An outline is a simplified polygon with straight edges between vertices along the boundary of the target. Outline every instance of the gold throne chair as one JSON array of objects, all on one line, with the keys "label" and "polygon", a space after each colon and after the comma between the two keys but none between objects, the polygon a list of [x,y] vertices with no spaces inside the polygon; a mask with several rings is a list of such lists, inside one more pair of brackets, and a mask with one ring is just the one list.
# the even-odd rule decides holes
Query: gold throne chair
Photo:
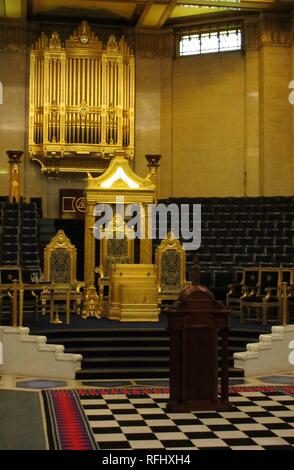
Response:
[{"label": "gold throne chair", "polygon": [[[50,243],[45,247],[44,254],[44,282],[54,284],[54,301],[66,301],[68,288],[70,291],[70,301],[73,301],[74,305],[74,309],[79,316],[81,311],[82,294],[81,290],[85,283],[76,280],[76,274],[77,252],[76,248],[65,234],[63,230],[58,230],[57,234],[52,239]],[[41,295],[42,315],[46,315],[46,303],[51,299],[50,290],[44,290]]]},{"label": "gold throne chair", "polygon": [[186,280],[186,256],[185,251],[180,242],[172,232],[168,232],[166,238],[162,240],[159,246],[157,247],[155,255],[155,262],[157,274],[158,292],[160,301],[165,300],[176,300],[182,289],[187,286],[188,282]]},{"label": "gold throne chair", "polygon": [[106,298],[105,291],[110,285],[110,277],[112,265],[119,264],[130,264],[134,263],[134,242],[133,229],[127,227],[127,226],[120,215],[116,214],[113,218],[102,231],[100,242],[100,265],[94,271],[99,275],[98,284],[99,297],[101,302]]}]

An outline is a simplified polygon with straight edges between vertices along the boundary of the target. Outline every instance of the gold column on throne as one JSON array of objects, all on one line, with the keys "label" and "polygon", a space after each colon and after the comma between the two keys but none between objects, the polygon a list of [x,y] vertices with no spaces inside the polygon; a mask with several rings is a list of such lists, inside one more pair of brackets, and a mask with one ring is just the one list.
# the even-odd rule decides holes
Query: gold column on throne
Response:
[{"label": "gold column on throne", "polygon": [[94,178],[88,173],[87,186],[85,190],[86,208],[85,239],[85,285],[84,312],[83,317],[88,319],[89,313],[87,294],[90,300],[96,290],[94,283],[95,269],[94,261],[95,259],[95,242],[93,234],[93,227],[95,223],[94,209],[96,204],[108,204],[115,207],[119,199],[119,204],[126,206],[130,204],[137,204],[144,209],[142,219],[145,229],[144,234],[144,238],[140,240],[140,264],[152,264],[152,240],[148,238],[148,205],[155,202],[156,188],[154,182],[150,179],[150,174],[144,178],[137,175],[130,166],[130,160],[124,151],[116,151],[114,156],[108,168],[101,176]]},{"label": "gold column on throne", "polygon": [[21,161],[21,156],[23,155],[23,151],[7,150],[8,160],[10,167],[9,190],[9,203],[14,203],[12,202],[19,203],[20,201],[20,173],[19,168]]}]

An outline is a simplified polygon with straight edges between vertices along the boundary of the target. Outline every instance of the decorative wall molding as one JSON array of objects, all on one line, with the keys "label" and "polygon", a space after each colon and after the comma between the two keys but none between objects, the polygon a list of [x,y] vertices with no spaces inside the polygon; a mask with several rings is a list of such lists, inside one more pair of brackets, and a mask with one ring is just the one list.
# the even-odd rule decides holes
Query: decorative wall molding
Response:
[{"label": "decorative wall molding", "polygon": [[283,46],[288,47],[294,43],[294,23],[289,16],[272,16],[268,17],[264,17],[246,21],[244,23],[245,50],[256,50],[264,46]]},{"label": "decorative wall molding", "polygon": [[[91,25],[93,31],[104,43],[112,32],[117,38],[124,36],[129,46],[134,50],[137,57],[150,58],[160,58],[173,57],[175,50],[175,38],[179,35],[179,30],[165,29],[158,31],[154,30],[150,31],[134,30],[134,28],[118,27],[119,26],[108,27],[95,25]],[[294,43],[294,14],[265,14],[261,16],[244,16],[243,19],[245,34],[245,50],[257,49],[264,45],[273,45],[288,46]],[[0,51],[24,51],[34,43],[43,31],[48,34],[57,29],[61,40],[65,40],[78,23],[42,23],[32,22],[27,24],[7,23],[0,24]],[[195,28],[207,27],[207,22],[204,26],[199,23],[195,23]],[[193,25],[189,24],[188,30],[193,30]],[[229,17],[227,21],[233,21]],[[225,18],[221,21],[226,22]]]},{"label": "decorative wall molding", "polygon": [[[136,32],[131,28],[121,28],[115,27],[111,28],[105,28],[93,25],[92,29],[102,42],[106,42],[112,32],[118,38],[124,36],[129,46],[136,52],[136,56],[143,57],[172,57],[174,50],[174,36],[172,30],[145,32]],[[24,51],[29,48],[35,43],[42,32],[47,34],[51,33],[57,29],[62,42],[71,34],[72,30],[76,25],[68,24],[50,24],[52,23],[38,24],[33,23],[26,26],[14,24],[0,24],[0,51]]]},{"label": "decorative wall molding", "polygon": [[261,30],[260,45],[269,45],[290,46],[293,42],[293,34],[291,28],[291,18],[287,15],[280,16],[276,15],[271,16],[266,16],[262,17],[261,22]]}]

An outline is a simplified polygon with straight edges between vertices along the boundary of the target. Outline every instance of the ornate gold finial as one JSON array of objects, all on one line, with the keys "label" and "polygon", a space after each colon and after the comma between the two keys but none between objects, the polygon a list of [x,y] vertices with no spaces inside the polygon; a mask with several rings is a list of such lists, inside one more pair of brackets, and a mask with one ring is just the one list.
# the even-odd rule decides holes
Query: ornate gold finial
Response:
[{"label": "ornate gold finial", "polygon": [[51,36],[49,43],[49,47],[52,48],[61,48],[61,43],[58,32],[56,31],[54,31]]},{"label": "ornate gold finial", "polygon": [[148,163],[148,165],[147,166],[152,169],[154,168],[155,169],[159,167],[159,162],[161,158],[161,155],[159,154],[146,154],[145,157]]},{"label": "ornate gold finial", "polygon": [[155,203],[157,203],[158,197],[158,169],[160,165],[159,164],[161,158],[161,154],[146,154],[145,157],[148,163],[147,166],[150,170],[148,176],[152,182],[153,183],[154,183],[156,188],[155,199]]},{"label": "ornate gold finial", "polygon": [[200,283],[200,279],[201,265],[197,256],[195,256],[193,260],[193,263],[191,267],[190,273],[191,277],[191,281],[192,285],[199,285]]}]

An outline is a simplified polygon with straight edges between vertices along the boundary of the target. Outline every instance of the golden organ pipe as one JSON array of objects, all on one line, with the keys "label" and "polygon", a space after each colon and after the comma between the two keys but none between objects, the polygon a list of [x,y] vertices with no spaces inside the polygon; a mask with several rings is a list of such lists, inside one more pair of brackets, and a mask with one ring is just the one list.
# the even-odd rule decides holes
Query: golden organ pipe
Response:
[{"label": "golden organ pipe", "polygon": [[93,93],[93,104],[96,108],[98,105],[98,88],[98,62],[95,58],[93,61],[93,80],[94,84]]},{"label": "golden organ pipe", "polygon": [[[128,49],[123,40],[119,43],[119,52],[103,46],[98,42],[92,46],[92,39],[81,51],[77,35],[74,34],[65,45],[60,47],[53,42],[49,44],[45,34],[31,52],[30,109],[29,133],[30,151],[34,153],[51,152],[52,147],[42,148],[42,143],[52,142],[54,137],[62,144],[71,143],[77,144],[81,143],[91,145],[85,151],[95,144],[104,146],[107,153],[107,142],[113,149],[131,144],[131,151],[133,144],[134,123],[133,118],[134,96],[133,90],[134,84],[134,66],[133,55],[128,55]],[[85,111],[81,109],[81,103],[86,103],[87,107]],[[68,151],[66,147],[60,150]],[[80,146],[79,151],[85,150]]]},{"label": "golden organ pipe", "polygon": [[[73,86],[72,104],[73,108],[76,106],[77,98],[76,100],[77,88],[76,90],[77,82],[77,74],[76,59],[73,58],[72,60]],[[75,141],[75,112],[73,112],[72,117],[72,138],[73,144]]]},{"label": "golden organ pipe", "polygon": [[29,129],[30,133],[29,138],[30,144],[36,143],[35,142],[35,121],[36,111],[35,107],[36,105],[34,97],[35,95],[35,72],[36,68],[35,63],[36,58],[35,54],[31,51],[30,58],[30,66],[31,70],[30,79],[30,127]]},{"label": "golden organ pipe", "polygon": [[65,94],[65,106],[69,105],[68,104],[68,98],[70,94],[71,83],[70,80],[70,71],[69,73],[70,62],[68,61],[66,61],[66,70],[65,75],[66,79]]},{"label": "golden organ pipe", "polygon": [[[91,71],[90,78],[90,84],[91,88],[90,97],[90,106],[93,107],[94,105],[94,63],[94,59],[91,59],[90,62]],[[90,113],[90,128],[91,126],[90,133],[90,142],[91,144],[94,143],[93,134],[93,113]]]},{"label": "golden organ pipe", "polygon": [[72,95],[71,104],[73,106],[75,106],[76,102],[76,76],[75,63],[75,59],[71,59],[72,65],[72,77],[71,77],[73,81],[73,91]]},{"label": "golden organ pipe", "polygon": [[56,113],[55,114],[55,135],[56,141],[59,141],[59,104],[60,106],[59,97],[60,87],[58,86],[59,84],[59,60],[56,60],[56,103],[58,107],[58,109]]},{"label": "golden organ pipe", "polygon": [[71,113],[67,113],[68,120],[67,129],[67,137],[66,141],[69,143],[71,143],[72,142],[71,137]]},{"label": "golden organ pipe", "polygon": [[109,106],[110,98],[109,93],[110,95],[109,91],[110,87],[110,72],[109,59],[107,62],[107,75],[106,84],[109,86],[107,87],[106,102],[107,106]]},{"label": "golden organ pipe", "polygon": [[40,110],[40,142],[43,142],[43,114],[44,110],[43,107],[44,97],[44,89],[43,85],[44,81],[44,63],[43,61],[39,61],[41,62],[41,82],[40,86],[41,90],[41,100],[40,105],[42,110],[43,109],[43,112]]},{"label": "golden organ pipe", "polygon": [[50,104],[52,104],[55,100],[55,62],[53,58],[52,60],[52,101],[51,99]]},{"label": "golden organ pipe", "polygon": [[47,90],[49,91],[48,95],[48,140],[50,141],[51,132],[50,131],[51,121],[50,116],[50,112],[51,94],[51,84],[52,80],[51,73],[51,62],[52,61],[48,60],[48,67],[49,71],[48,84],[49,89]]},{"label": "golden organ pipe", "polygon": [[35,100],[35,105],[38,106],[38,90],[39,84],[38,82],[39,78],[38,74],[39,68],[39,60],[37,60],[35,66],[35,76],[36,82],[35,93],[34,102]]},{"label": "golden organ pipe", "polygon": [[80,93],[81,81],[80,60],[78,57],[77,62],[77,70],[78,78],[77,87],[78,91],[77,98],[77,105],[79,106],[81,102]]},{"label": "golden organ pipe", "polygon": [[119,90],[120,86],[119,77],[119,63],[117,63],[116,66],[116,85],[117,83],[116,88],[116,105],[118,108],[119,104]]},{"label": "golden organ pipe", "polygon": [[112,59],[109,63],[110,67],[110,93],[109,104],[112,105],[113,103],[113,63]]},{"label": "golden organ pipe", "polygon": [[91,107],[94,106],[94,72],[94,61],[92,58],[90,61],[91,72],[90,75],[90,84],[91,88],[90,97],[90,105]]},{"label": "golden organ pipe", "polygon": [[58,142],[60,142],[61,136],[61,107],[62,103],[64,100],[63,96],[62,98],[63,83],[61,80],[61,62],[59,59],[58,64],[58,82],[59,96],[59,100],[58,104],[59,108],[58,113]]},{"label": "golden organ pipe", "polygon": [[113,99],[114,105],[116,108],[117,104],[116,96],[117,84],[116,73],[117,63],[118,62],[114,61],[113,72],[114,76],[114,80],[113,95]]},{"label": "golden organ pipe", "polygon": [[90,76],[90,71],[91,59],[86,59],[87,69],[87,76],[86,74],[87,80],[87,91],[86,100],[88,105],[90,105],[90,81],[91,83]]},{"label": "golden organ pipe", "polygon": [[58,95],[57,91],[58,87],[57,85],[58,75],[58,62],[56,58],[54,58],[54,66],[55,70],[54,77],[54,100],[57,105],[58,99]]},{"label": "golden organ pipe", "polygon": [[103,94],[102,83],[102,67],[103,63],[100,59],[98,62],[97,60],[97,72],[98,70],[97,85],[98,97],[97,106],[101,107],[103,98],[102,99]]},{"label": "golden organ pipe", "polygon": [[34,128],[35,138],[38,143],[38,138],[37,129],[38,123],[37,119],[38,119],[37,109],[38,103],[37,95],[38,91],[38,59],[35,63],[35,71],[34,69],[35,77],[35,82],[36,84],[34,92],[34,101],[35,113]]},{"label": "golden organ pipe", "polygon": [[61,81],[61,62],[62,61],[58,60],[58,75],[57,84],[58,100],[58,104],[61,105],[62,101],[62,87],[63,85]]},{"label": "golden organ pipe", "polygon": [[48,140],[51,141],[51,118],[50,105],[52,101],[52,64],[50,58],[49,60],[49,91],[48,110]]},{"label": "golden organ pipe", "polygon": [[110,62],[108,59],[107,64],[107,86],[108,84],[107,91],[107,100],[106,102],[108,107],[110,105],[111,93],[111,71]]},{"label": "golden organ pipe", "polygon": [[111,106],[113,103],[113,85],[114,87],[113,80],[113,62],[111,61],[109,62],[110,68],[110,98],[109,102]]},{"label": "golden organ pipe", "polygon": [[100,138],[99,121],[99,117],[96,113],[94,117],[95,119],[95,143],[98,144],[100,143]]},{"label": "golden organ pipe", "polygon": [[112,80],[111,97],[111,103],[115,106],[115,73],[115,61],[111,61],[111,70]]},{"label": "golden organ pipe", "polygon": [[81,95],[82,97],[82,101],[85,101],[85,59],[81,59],[82,76],[82,88],[81,92],[82,91]]},{"label": "golden organ pipe", "polygon": [[[52,104],[55,100],[55,66],[54,59],[52,59],[52,99],[50,102],[51,107],[52,105]],[[53,140],[54,134],[54,123],[53,114],[51,110],[51,141]]]},{"label": "golden organ pipe", "polygon": [[65,71],[65,75],[66,79],[65,84],[65,98],[64,102],[65,112],[65,127],[64,136],[65,142],[69,142],[69,117],[67,109],[68,101],[68,99],[70,92],[71,83],[69,79],[69,63],[66,59]]},{"label": "golden organ pipe", "polygon": [[117,108],[118,105],[118,92],[119,88],[118,73],[118,63],[116,63],[115,71],[116,75],[116,79],[115,96],[115,104]]},{"label": "golden organ pipe", "polygon": [[49,60],[49,92],[50,90],[49,97],[49,103],[53,102],[52,101],[52,84],[53,80],[52,73],[53,73],[52,66],[52,62],[53,61]]},{"label": "golden organ pipe", "polygon": [[41,103],[41,93],[42,85],[41,68],[41,62],[38,58],[37,63],[37,103],[36,103],[39,108],[42,104]]},{"label": "golden organ pipe", "polygon": [[[40,94],[41,82],[41,77],[39,72],[37,81],[38,95],[38,101],[36,104],[36,138],[38,143],[42,142],[41,141],[40,136],[40,126],[41,108],[41,98]],[[40,62],[38,65],[38,66],[40,70]]]}]

